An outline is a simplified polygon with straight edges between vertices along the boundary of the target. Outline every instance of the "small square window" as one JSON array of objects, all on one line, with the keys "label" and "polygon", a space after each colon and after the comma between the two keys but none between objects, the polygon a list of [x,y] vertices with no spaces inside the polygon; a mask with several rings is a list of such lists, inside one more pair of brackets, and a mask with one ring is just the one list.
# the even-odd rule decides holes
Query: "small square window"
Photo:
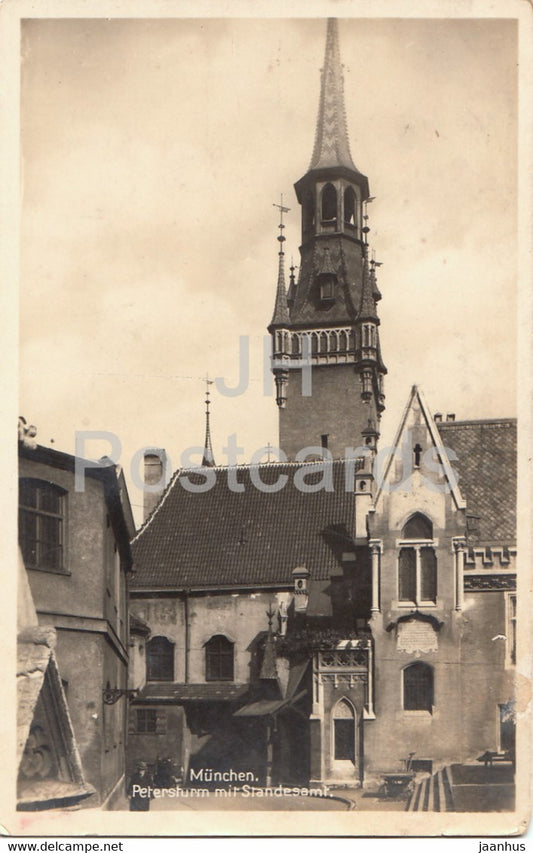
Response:
[{"label": "small square window", "polygon": [[135,731],[138,733],[155,733],[157,729],[157,709],[136,709],[136,722]]}]

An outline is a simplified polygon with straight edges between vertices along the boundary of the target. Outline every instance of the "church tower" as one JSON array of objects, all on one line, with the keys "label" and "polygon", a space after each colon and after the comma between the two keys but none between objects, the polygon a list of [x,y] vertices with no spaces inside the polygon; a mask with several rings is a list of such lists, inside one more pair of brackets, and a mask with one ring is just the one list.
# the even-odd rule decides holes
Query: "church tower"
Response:
[{"label": "church tower", "polygon": [[268,329],[272,337],[272,362],[280,420],[280,447],[291,460],[306,446],[327,448],[335,458],[344,457],[346,447],[375,446],[379,433],[379,420],[384,407],[383,376],[387,372],[381,357],[376,303],[381,298],[376,281],[376,263],[368,257],[366,208],[370,198],[368,180],[356,167],[351,157],[346,120],[337,21],[329,18],[314,149],[308,171],[294,186],[301,209],[301,264],[297,283],[292,274],[286,291],[281,250],[274,314]]}]

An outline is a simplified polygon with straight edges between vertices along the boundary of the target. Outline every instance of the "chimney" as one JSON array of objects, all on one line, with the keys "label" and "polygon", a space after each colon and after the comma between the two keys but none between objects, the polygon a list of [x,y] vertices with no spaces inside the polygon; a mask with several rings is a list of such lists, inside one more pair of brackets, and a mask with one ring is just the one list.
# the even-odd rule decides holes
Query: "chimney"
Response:
[{"label": "chimney", "polygon": [[434,414],[434,419],[435,423],[442,423],[443,417],[442,413],[438,412]]},{"label": "chimney", "polygon": [[166,450],[159,448],[150,448],[145,451],[144,456],[144,481],[143,504],[143,520],[146,520],[158,503],[166,487],[167,469],[167,459]]},{"label": "chimney", "polygon": [[446,421],[449,422],[454,422],[455,420],[455,413],[449,413],[448,415],[447,413]]}]

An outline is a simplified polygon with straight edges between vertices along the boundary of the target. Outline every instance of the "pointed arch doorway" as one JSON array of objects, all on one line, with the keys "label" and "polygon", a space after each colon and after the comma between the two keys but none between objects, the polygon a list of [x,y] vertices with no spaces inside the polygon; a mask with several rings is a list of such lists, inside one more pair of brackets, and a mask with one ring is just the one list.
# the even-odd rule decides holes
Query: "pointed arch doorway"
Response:
[{"label": "pointed arch doorway", "polygon": [[361,748],[359,720],[355,706],[345,697],[341,697],[333,707],[331,714],[331,761],[332,777],[349,781],[359,779],[360,757]]}]

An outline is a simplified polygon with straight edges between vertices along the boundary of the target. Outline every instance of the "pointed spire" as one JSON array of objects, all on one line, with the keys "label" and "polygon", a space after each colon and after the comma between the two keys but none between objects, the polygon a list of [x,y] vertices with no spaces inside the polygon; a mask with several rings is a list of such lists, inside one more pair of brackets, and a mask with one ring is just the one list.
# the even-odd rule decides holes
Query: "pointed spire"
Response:
[{"label": "pointed spire", "polygon": [[365,251],[363,266],[363,274],[361,298],[360,308],[358,320],[373,320],[379,323],[374,294],[374,287],[372,277],[372,273],[369,269],[368,256],[368,250]]},{"label": "pointed spire", "polygon": [[327,33],[324,66],[322,70],[321,89],[314,148],[309,170],[327,167],[344,166],[354,171],[358,171],[352,159],[349,144],[344,98],[344,88],[339,45],[337,19],[329,18],[327,25]]},{"label": "pointed spire", "polygon": [[280,233],[277,239],[280,244],[277,289],[274,310],[271,322],[269,328],[276,326],[287,326],[290,321],[289,309],[287,299],[287,292],[285,282],[285,273],[283,244],[285,240],[283,233],[285,226],[283,223],[283,213],[289,212],[289,208],[283,206],[283,194],[281,197],[281,204],[274,204],[280,211],[280,224],[278,226]]},{"label": "pointed spire", "polygon": [[296,290],[295,271],[296,267],[294,265],[292,257],[291,259],[290,273],[289,282],[289,287],[287,295],[287,302],[289,310],[294,302]]},{"label": "pointed spire", "polygon": [[206,419],[206,427],[202,463],[202,467],[215,467],[215,462],[212,448],[210,430],[210,414],[209,410],[210,402],[210,397],[209,386],[214,383],[206,377],[206,395],[205,399],[206,409],[205,413]]}]

